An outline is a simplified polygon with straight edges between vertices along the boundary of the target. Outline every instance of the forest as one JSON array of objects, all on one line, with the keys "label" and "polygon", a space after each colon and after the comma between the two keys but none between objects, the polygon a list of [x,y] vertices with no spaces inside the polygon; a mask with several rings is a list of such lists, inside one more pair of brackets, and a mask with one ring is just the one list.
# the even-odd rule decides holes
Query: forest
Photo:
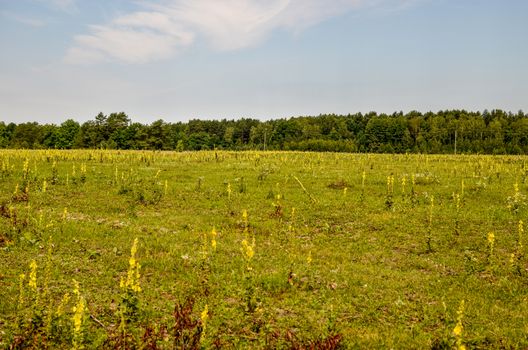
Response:
[{"label": "forest", "polygon": [[524,154],[528,152],[528,115],[521,111],[514,113],[497,109],[492,111],[475,112],[460,110],[450,110],[424,113],[413,111],[407,113],[379,114],[375,112],[343,115],[327,114],[316,116],[305,116],[262,121],[249,118],[234,120],[205,120],[193,119],[186,122],[166,122],[160,119],[149,124],[134,123],[125,112],[106,114],[100,113],[93,119],[82,124],[70,118],[59,125],[30,122],[16,124],[0,122],[0,148],[29,149],[103,149],[170,150],[182,151],[195,150],[283,150],[343,152],[396,153],[417,153],[440,154],[454,153],[473,154]]}]

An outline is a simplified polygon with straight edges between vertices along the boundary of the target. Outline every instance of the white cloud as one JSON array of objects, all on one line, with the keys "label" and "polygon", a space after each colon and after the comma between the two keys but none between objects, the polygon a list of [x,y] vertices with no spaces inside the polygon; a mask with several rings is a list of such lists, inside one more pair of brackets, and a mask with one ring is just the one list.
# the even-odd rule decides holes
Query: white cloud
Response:
[{"label": "white cloud", "polygon": [[206,37],[215,48],[223,50],[237,49],[256,45],[271,31],[280,26],[280,18],[289,6],[292,0],[270,0],[266,1],[250,0],[229,0],[225,1],[205,0],[193,0],[191,1],[178,1],[165,8],[166,13],[194,31]]},{"label": "white cloud", "polygon": [[149,61],[162,59],[170,57],[174,52],[177,47],[187,44],[192,40],[192,35],[183,33],[171,34],[168,32],[156,32],[145,30],[146,27],[137,29],[133,27],[109,26],[92,26],[92,34],[88,35],[81,35],[76,37],[76,46],[69,49],[65,59],[67,63],[93,63],[103,61],[107,59],[121,61],[129,63],[144,63]]},{"label": "white cloud", "polygon": [[[324,20],[347,12],[357,7],[384,1],[401,2],[409,0],[222,0],[166,0],[162,2],[148,2],[143,4],[144,10],[116,17],[110,22],[103,25],[91,26],[88,34],[75,36],[74,44],[66,54],[65,61],[69,63],[93,63],[107,60],[131,63],[143,63],[171,57],[195,42],[197,37],[202,37],[216,50],[234,50],[259,45],[273,30],[282,29],[294,32],[299,32]],[[66,2],[74,0],[53,0],[57,2]]]}]

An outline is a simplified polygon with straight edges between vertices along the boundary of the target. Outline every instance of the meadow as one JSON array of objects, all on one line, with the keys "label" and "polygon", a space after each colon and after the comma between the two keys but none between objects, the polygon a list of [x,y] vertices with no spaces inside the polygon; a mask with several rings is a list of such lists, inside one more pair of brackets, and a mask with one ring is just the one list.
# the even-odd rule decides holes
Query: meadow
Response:
[{"label": "meadow", "polygon": [[333,153],[204,151],[200,152],[1,150],[0,161],[0,348],[147,349],[237,348],[266,349],[410,348],[421,349],[523,349],[528,347],[528,276],[524,224],[527,220],[528,165],[526,156],[438,155],[384,155]]}]

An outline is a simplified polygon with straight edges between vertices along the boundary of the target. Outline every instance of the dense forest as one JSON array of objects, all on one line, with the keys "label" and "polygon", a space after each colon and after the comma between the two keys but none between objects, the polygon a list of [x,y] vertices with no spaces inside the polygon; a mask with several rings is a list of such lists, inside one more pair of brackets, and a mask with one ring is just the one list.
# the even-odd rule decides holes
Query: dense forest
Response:
[{"label": "dense forest", "polygon": [[160,150],[190,150],[223,149],[241,150],[247,149],[391,153],[475,153],[498,154],[524,154],[528,152],[528,115],[520,111],[516,114],[499,110],[472,112],[461,110],[422,113],[414,111],[408,113],[378,114],[374,112],[343,115],[334,114],[263,121],[245,118],[237,120],[194,120],[172,123],[158,120],[148,125],[133,122],[125,113],[99,114],[92,120],[82,123],[69,119],[58,125],[32,122],[16,124],[0,122],[0,147],[36,149],[46,148],[61,149],[90,148]]}]

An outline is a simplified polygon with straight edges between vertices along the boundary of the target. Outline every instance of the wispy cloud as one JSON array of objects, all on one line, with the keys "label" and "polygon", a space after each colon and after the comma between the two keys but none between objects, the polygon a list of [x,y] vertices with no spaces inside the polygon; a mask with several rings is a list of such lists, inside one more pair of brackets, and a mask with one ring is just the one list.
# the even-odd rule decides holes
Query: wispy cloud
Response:
[{"label": "wispy cloud", "polygon": [[169,58],[195,43],[198,38],[204,38],[215,50],[235,50],[255,46],[262,42],[275,30],[282,29],[295,33],[335,16],[343,14],[359,7],[381,2],[404,2],[410,0],[223,0],[166,0],[162,2],[146,2],[142,11],[118,16],[107,24],[90,26],[89,33],[76,36],[73,45],[66,54],[65,61],[69,63],[95,63],[103,61],[119,61],[129,63],[142,63]]}]

